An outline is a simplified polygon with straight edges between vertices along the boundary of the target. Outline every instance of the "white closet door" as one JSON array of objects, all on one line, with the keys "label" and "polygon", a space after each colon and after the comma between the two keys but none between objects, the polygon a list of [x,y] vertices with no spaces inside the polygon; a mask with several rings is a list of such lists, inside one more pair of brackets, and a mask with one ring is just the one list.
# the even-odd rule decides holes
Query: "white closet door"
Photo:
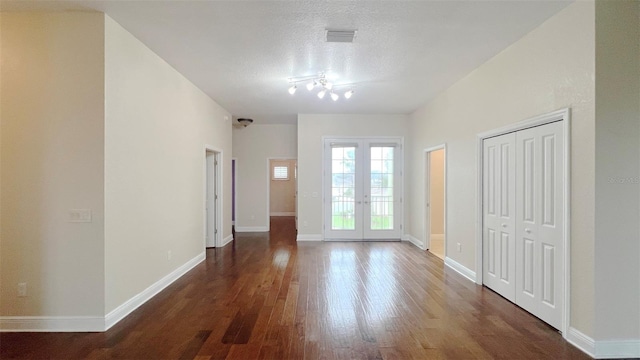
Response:
[{"label": "white closet door", "polygon": [[564,257],[563,240],[563,216],[564,212],[563,193],[563,171],[564,167],[562,122],[557,122],[516,132],[517,155],[516,186],[516,196],[518,207],[516,213],[516,249],[517,259],[516,304],[517,304],[556,328],[560,328],[562,323],[563,280],[562,273]]},{"label": "white closet door", "polygon": [[513,302],[515,301],[515,282],[516,278],[515,253],[515,133],[511,133],[484,140],[483,161],[483,264],[483,280],[484,284],[506,298]]}]

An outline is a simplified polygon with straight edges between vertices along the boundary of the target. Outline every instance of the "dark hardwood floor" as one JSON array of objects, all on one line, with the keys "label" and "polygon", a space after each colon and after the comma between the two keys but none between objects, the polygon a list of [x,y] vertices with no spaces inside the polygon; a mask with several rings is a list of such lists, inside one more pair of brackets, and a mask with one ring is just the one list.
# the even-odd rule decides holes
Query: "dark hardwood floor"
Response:
[{"label": "dark hardwood floor", "polygon": [[476,285],[454,272],[444,268],[442,260],[407,243],[296,243],[293,218],[273,218],[270,234],[236,234],[236,241],[223,248],[207,250],[206,260],[105,333],[0,333],[0,358],[113,359],[463,359],[589,359],[586,355],[563,340],[558,332],[488,289]]}]

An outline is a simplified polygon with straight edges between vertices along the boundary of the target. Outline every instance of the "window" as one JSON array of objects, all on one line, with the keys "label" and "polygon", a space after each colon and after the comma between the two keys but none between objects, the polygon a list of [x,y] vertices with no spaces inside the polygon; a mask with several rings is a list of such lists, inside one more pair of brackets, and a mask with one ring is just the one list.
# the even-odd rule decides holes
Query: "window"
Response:
[{"label": "window", "polygon": [[273,169],[272,179],[275,180],[289,180],[288,166],[274,166]]}]

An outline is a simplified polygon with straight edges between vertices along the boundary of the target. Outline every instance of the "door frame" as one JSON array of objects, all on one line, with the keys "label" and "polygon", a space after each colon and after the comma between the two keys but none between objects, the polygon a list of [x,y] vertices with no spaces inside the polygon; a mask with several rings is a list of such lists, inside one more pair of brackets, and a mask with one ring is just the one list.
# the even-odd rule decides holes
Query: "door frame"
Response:
[{"label": "door frame", "polygon": [[207,171],[207,156],[212,153],[214,157],[215,175],[214,183],[215,185],[214,193],[218,194],[217,199],[214,199],[215,213],[215,228],[219,230],[214,239],[213,244],[215,248],[222,246],[222,237],[224,233],[222,222],[222,216],[223,192],[221,191],[223,188],[222,184],[223,174],[223,154],[222,150],[205,144],[204,148],[203,171],[203,243],[205,250],[207,247],[207,231],[208,227],[207,210],[207,183],[209,179]]},{"label": "door frame", "polygon": [[443,190],[444,194],[443,207],[443,230],[444,232],[443,237],[444,251],[443,258],[447,259],[447,235],[448,233],[447,218],[447,149],[446,143],[445,143],[424,149],[423,162],[424,170],[423,174],[424,178],[423,215],[423,219],[425,219],[423,229],[424,238],[423,242],[424,250],[430,250],[431,234],[430,230],[431,226],[431,218],[428,203],[431,203],[430,189],[431,181],[431,153],[435,151],[442,150],[444,151],[443,171]]},{"label": "door frame", "polygon": [[[363,141],[370,140],[378,142],[394,142],[398,144],[400,152],[400,171],[399,176],[402,187],[400,193],[400,207],[399,205],[400,216],[399,220],[400,242],[405,236],[405,231],[404,226],[405,220],[404,216],[405,210],[405,203],[404,203],[406,183],[404,174],[405,168],[404,136],[326,136],[322,136],[321,148],[322,160],[321,201],[322,205],[321,209],[322,215],[322,241],[332,241],[325,236],[328,220],[326,214],[327,201],[331,194],[327,194],[327,177],[326,172],[328,168],[329,164],[327,164],[325,155],[326,149],[326,144],[333,142]],[[360,241],[374,241],[376,240],[362,239]],[[338,239],[334,239],[334,241],[343,241]]]},{"label": "door frame", "polygon": [[[270,231],[270,203],[271,181],[271,161],[273,160],[277,161],[280,160],[284,160],[288,161],[293,160],[296,162],[296,168],[297,166],[297,161],[298,161],[296,157],[267,157],[266,161],[267,175],[267,183],[266,200],[266,216],[267,222],[266,227],[266,231]],[[297,194],[297,183],[298,181],[296,176],[295,180],[296,194]],[[294,201],[298,202],[297,201],[297,196],[298,195],[294,195]],[[297,218],[297,212],[294,216]],[[290,177],[295,174],[291,173]],[[296,205],[296,213],[297,211],[297,203]]]},{"label": "door frame", "polygon": [[555,111],[537,116],[496,129],[481,133],[476,136],[477,150],[477,163],[476,224],[476,283],[482,286],[483,282],[483,195],[483,143],[485,139],[555,122],[562,121],[564,144],[563,150],[564,164],[563,174],[564,184],[564,191],[563,200],[565,204],[564,208],[563,231],[564,261],[561,271],[564,279],[562,325],[559,330],[566,339],[570,322],[570,263],[570,233],[571,205],[570,198],[571,178],[570,174],[571,164],[571,152],[570,133],[571,127],[570,108],[563,108]]}]

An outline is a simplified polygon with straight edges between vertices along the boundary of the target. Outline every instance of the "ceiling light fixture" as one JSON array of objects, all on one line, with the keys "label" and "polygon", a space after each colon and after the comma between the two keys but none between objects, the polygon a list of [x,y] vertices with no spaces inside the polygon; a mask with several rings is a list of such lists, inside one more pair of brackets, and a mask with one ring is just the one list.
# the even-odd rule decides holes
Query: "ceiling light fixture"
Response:
[{"label": "ceiling light fixture", "polygon": [[345,92],[344,96],[346,99],[350,99],[353,94],[354,94],[354,90],[352,89],[351,89],[346,92]]},{"label": "ceiling light fixture", "polygon": [[309,82],[306,86],[307,90],[312,91],[313,89],[317,84],[316,80],[313,80]]},{"label": "ceiling light fixture", "polygon": [[336,101],[341,97],[333,91],[335,87],[351,87],[344,95],[345,99],[350,99],[354,93],[353,84],[334,84],[328,81],[324,73],[320,73],[317,75],[298,77],[293,77],[288,79],[290,85],[288,91],[291,95],[295,94],[297,87],[297,83],[302,82],[306,82],[306,89],[312,92],[315,87],[321,87],[317,94],[318,98],[323,99],[328,91],[332,100]]},{"label": "ceiling light fixture", "polygon": [[247,118],[238,118],[237,120],[239,124],[243,125],[245,127],[253,123],[253,119]]}]

